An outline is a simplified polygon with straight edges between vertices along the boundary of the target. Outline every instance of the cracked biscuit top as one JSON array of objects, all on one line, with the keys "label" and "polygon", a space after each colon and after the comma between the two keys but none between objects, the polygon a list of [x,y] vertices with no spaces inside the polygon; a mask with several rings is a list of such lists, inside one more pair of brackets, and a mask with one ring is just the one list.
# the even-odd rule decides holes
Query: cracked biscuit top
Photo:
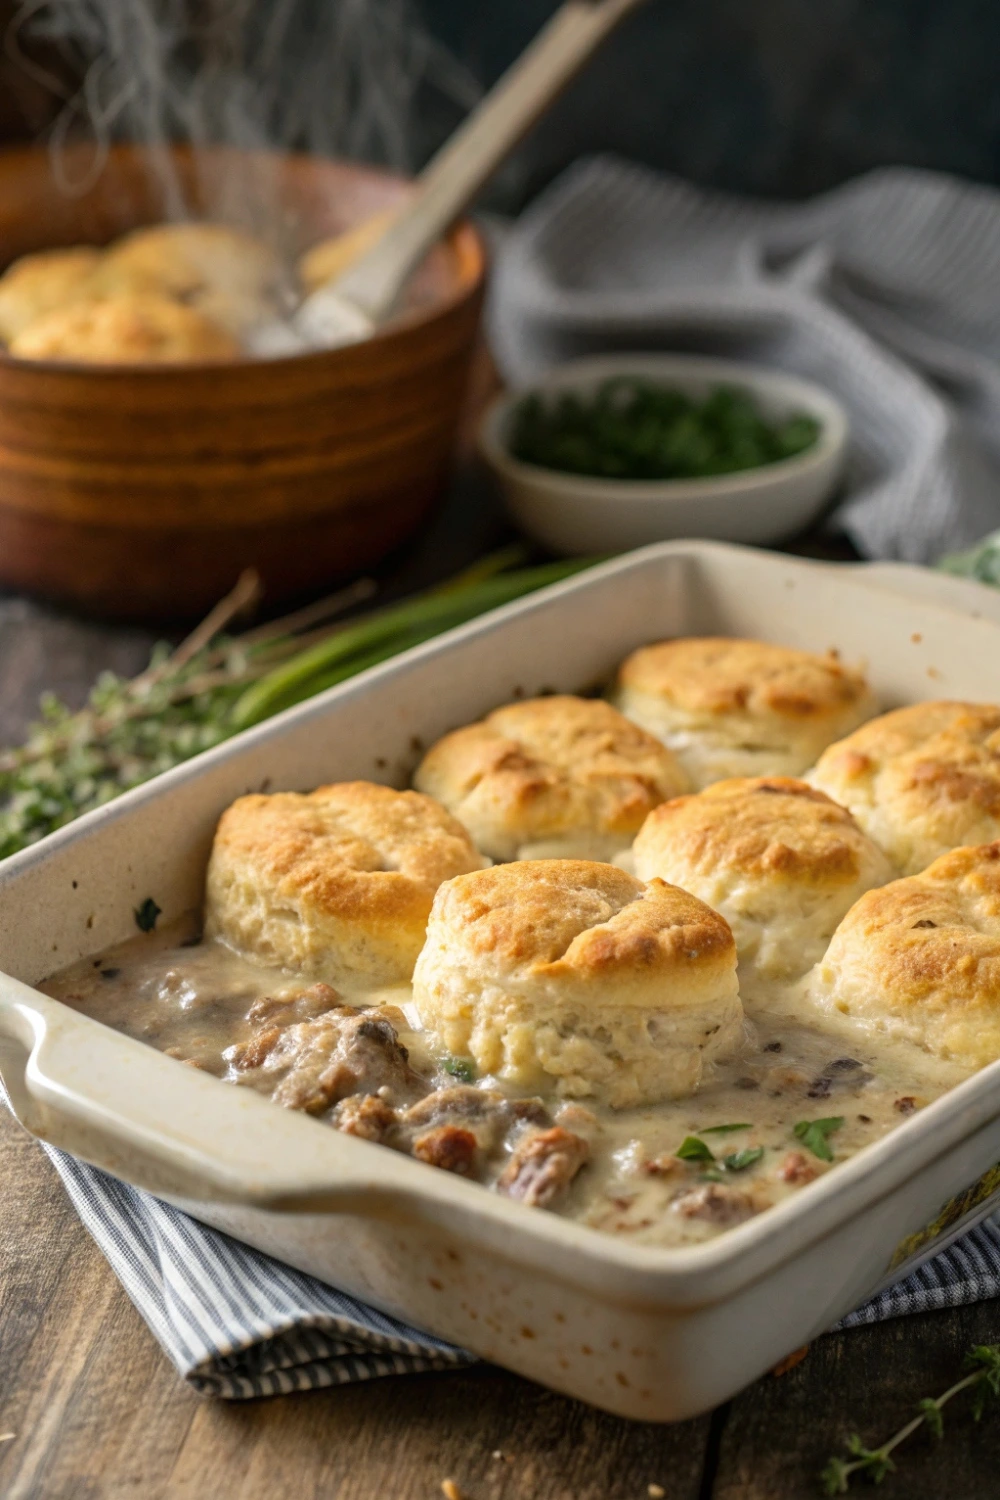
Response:
[{"label": "cracked biscuit top", "polygon": [[422,944],[434,893],[443,880],[481,867],[483,862],[463,827],[432,799],[412,791],[401,792],[365,781],[324,786],[309,794],[288,792],[241,797],[221,816],[207,875],[206,932],[263,964],[285,967],[341,987],[372,987],[407,982]]},{"label": "cracked biscuit top", "polygon": [[959,848],[937,859],[919,875],[901,879],[866,894],[852,907],[835,933],[828,950],[808,979],[808,997],[831,1019],[856,1028],[868,1038],[887,1037],[910,1042],[937,1057],[974,1070],[1000,1058],[1000,841],[983,846]]},{"label": "cracked biscuit top", "polygon": [[497,709],[480,722],[451,732],[430,749],[415,775],[415,786],[439,799],[467,827],[478,847],[492,858],[504,860],[562,854],[598,859],[611,857],[629,844],[650,810],[664,800],[688,789],[689,781],[671,753],[658,740],[602,701],[563,695],[523,701]]},{"label": "cracked biscuit top", "polygon": [[931,701],[899,709],[876,718],[826,750],[808,779],[850,810],[858,822],[884,850],[901,874],[915,874],[951,848],[988,843],[1000,837],[1000,706],[951,701]]},{"label": "cracked biscuit top", "polygon": [[623,713],[661,739],[676,754],[697,788],[728,777],[747,775],[798,775],[811,766],[825,747],[874,714],[877,708],[863,673],[845,667],[833,653],[820,655],[753,640],[691,637],[666,641],[635,650],[621,666],[611,698]]},{"label": "cracked biscuit top", "polygon": [[698,896],[727,918],[736,939],[744,982],[759,979],[792,979],[806,972],[822,955],[839,921],[865,890],[893,879],[894,871],[881,849],[860,829],[848,811],[805,782],[789,778],[734,778],[713,784],[698,794],[669,801],[651,813],[635,842],[633,854],[636,873],[643,879],[661,876]]},{"label": "cracked biscuit top", "polygon": [[656,878],[646,885],[611,864],[563,859],[516,862],[453,879],[439,889],[414,977],[414,998],[424,1024],[437,1032],[450,1052],[473,1057],[480,1071],[531,1089],[547,1084],[568,1097],[595,1097],[619,1108],[693,1091],[713,1058],[742,1041],[743,1019],[737,984],[735,943],[726,921],[697,898]]}]

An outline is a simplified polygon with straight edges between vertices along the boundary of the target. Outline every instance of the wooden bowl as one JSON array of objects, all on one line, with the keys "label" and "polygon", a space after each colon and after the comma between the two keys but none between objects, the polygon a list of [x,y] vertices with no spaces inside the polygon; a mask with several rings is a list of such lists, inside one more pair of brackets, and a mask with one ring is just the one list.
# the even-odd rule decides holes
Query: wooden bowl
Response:
[{"label": "wooden bowl", "polygon": [[[448,474],[479,322],[485,266],[484,246],[473,226],[463,222],[434,250],[415,280],[411,305],[378,336],[353,346],[270,360],[155,366],[102,366],[17,360],[0,352],[0,584],[107,617],[159,622],[185,620],[205,612],[250,564],[261,572],[270,604],[369,568],[415,532],[433,505]],[[132,227],[164,218],[164,199],[146,153],[120,145],[93,186],[74,197],[56,185],[46,151],[31,149],[0,152],[0,253],[5,263],[28,251],[75,243],[105,243]],[[183,148],[171,152],[173,166],[197,213],[213,183],[275,193],[284,225],[298,251],[402,198],[406,181],[357,165],[300,155],[254,154],[219,148],[195,157]],[[66,166],[86,167],[82,153]]]}]

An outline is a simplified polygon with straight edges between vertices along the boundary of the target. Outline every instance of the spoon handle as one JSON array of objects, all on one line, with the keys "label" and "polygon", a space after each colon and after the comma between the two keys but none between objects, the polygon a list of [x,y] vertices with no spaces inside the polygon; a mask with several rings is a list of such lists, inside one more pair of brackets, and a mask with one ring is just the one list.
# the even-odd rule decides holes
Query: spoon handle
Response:
[{"label": "spoon handle", "polygon": [[407,278],[454,219],[465,209],[492,173],[618,23],[645,0],[566,0],[538,35],[431,160],[418,178],[410,201],[376,245],[332,285],[332,289],[365,311],[376,323],[388,315]]}]

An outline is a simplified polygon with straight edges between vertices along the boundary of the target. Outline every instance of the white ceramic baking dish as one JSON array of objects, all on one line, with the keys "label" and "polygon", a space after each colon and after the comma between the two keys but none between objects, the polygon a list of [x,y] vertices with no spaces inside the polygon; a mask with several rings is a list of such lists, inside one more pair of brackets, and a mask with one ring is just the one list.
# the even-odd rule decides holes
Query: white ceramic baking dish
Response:
[{"label": "white ceramic baking dish", "polygon": [[233,797],[255,788],[307,788],[326,780],[361,776],[403,784],[422,744],[521,692],[582,689],[605,677],[639,643],[679,633],[740,633],[864,660],[886,705],[941,695],[1000,700],[1000,598],[979,587],[898,568],[837,568],[710,543],[680,542],[635,553],[475,622],[364,675],[125,796],[0,866],[0,1070],[19,1118],[33,1133],[179,1204],[198,1217],[362,1298],[523,1374],[625,1416],[656,1420],[682,1419],[715,1405],[834,1322],[890,1276],[986,1211],[997,1197],[1000,1154],[1000,1063],[983,1071],[796,1196],[706,1245],[674,1250],[643,1248],[491,1194],[478,1186],[377,1146],[342,1135],[182,1065],[39,994],[30,986],[59,967],[135,933],[133,909],[152,895],[169,919],[197,905],[214,822]]}]

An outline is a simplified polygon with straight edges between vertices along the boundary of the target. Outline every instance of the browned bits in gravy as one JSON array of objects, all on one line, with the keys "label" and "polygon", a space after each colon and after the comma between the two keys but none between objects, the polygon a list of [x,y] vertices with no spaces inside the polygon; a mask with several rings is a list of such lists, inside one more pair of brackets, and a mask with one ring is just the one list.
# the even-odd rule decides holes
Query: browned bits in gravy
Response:
[{"label": "browned bits in gravy", "polygon": [[340,1131],[374,1142],[384,1142],[398,1122],[396,1112],[378,1095],[351,1095],[337,1105],[332,1121]]},{"label": "browned bits in gravy", "polygon": [[777,1175],[783,1182],[795,1186],[803,1185],[814,1180],[819,1174],[819,1169],[800,1151],[790,1151],[783,1159],[778,1169]]},{"label": "browned bits in gravy", "polygon": [[756,1211],[752,1198],[746,1192],[723,1184],[709,1183],[689,1191],[674,1200],[672,1206],[674,1211],[689,1219],[699,1219],[719,1227],[725,1227],[751,1217]]},{"label": "browned bits in gravy", "polygon": [[662,1154],[651,1159],[641,1162],[641,1170],[650,1176],[669,1177],[676,1177],[684,1175],[686,1171],[685,1162],[676,1156],[668,1154]]},{"label": "browned bits in gravy", "polygon": [[547,1206],[566,1188],[589,1157],[590,1150],[588,1142],[579,1136],[558,1126],[551,1129],[530,1134],[515,1148],[510,1161],[498,1181],[498,1189],[506,1195],[533,1206]]},{"label": "browned bits in gravy", "polygon": [[478,1148],[477,1138],[471,1131],[451,1125],[437,1126],[414,1139],[412,1150],[414,1156],[430,1165],[465,1176],[472,1175]]},{"label": "browned bits in gravy", "polygon": [[[434,1038],[414,1027],[408,989],[347,994],[283,971],[254,966],[220,944],[197,941],[194,921],[142,936],[58,974],[43,988],[66,1003],[234,1086],[253,1088],[283,1106],[312,1114],[319,1123],[473,1180],[524,1204],[554,1211],[639,1243],[664,1246],[696,1243],[733,1227],[814,1181],[827,1169],[795,1140],[795,1124],[831,1114],[845,1117],[836,1139],[838,1161],[884,1133],[955,1081],[951,1076],[915,1073],[912,1059],[887,1050],[844,1053],[843,1041],[789,1019],[788,1010],[748,1001],[751,1030],[745,1045],[691,1096],[650,1107],[616,1111],[580,1101],[520,1094],[492,1076],[465,1083],[448,1074]],[[696,1136],[710,1154],[694,1160],[676,1155],[687,1136]]]}]

